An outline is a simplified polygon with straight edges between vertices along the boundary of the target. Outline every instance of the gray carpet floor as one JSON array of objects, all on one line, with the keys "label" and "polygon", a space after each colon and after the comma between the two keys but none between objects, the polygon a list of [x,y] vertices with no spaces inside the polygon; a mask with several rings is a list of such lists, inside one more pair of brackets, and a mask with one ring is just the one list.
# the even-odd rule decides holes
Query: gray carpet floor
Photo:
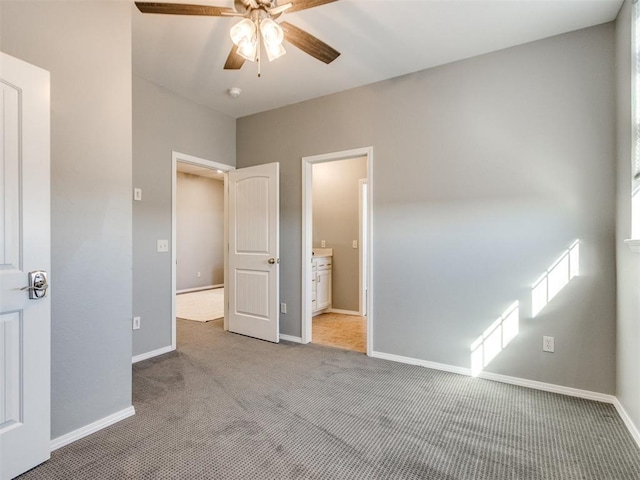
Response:
[{"label": "gray carpet floor", "polygon": [[205,323],[179,321],[178,351],[134,365],[134,404],[138,414],[54,452],[50,461],[22,475],[23,479],[417,479],[447,480],[551,479],[640,480],[640,452],[612,405],[574,398],[366,357],[359,353],[315,345],[273,344],[223,332],[220,321]]}]

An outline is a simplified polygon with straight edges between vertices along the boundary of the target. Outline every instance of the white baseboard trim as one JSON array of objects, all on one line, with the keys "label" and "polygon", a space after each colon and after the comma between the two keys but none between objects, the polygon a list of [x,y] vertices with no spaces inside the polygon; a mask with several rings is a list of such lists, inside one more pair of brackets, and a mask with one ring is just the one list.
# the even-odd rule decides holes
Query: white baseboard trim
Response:
[{"label": "white baseboard trim", "polygon": [[298,343],[303,343],[301,337],[292,336],[284,334],[279,334],[279,339],[293,342]]},{"label": "white baseboard trim", "polygon": [[141,354],[137,355],[132,358],[132,364],[151,358],[170,352],[175,350],[175,347],[170,345],[165,347]]},{"label": "white baseboard trim", "polygon": [[187,289],[177,290],[176,293],[177,294],[187,293],[200,291],[218,288],[224,287],[224,284],[219,284],[215,285],[211,285],[193,288]]},{"label": "white baseboard trim", "polygon": [[[487,372],[481,372],[478,376],[478,378],[550,392],[591,400],[607,403],[615,405],[617,399],[612,395],[557,385],[531,380],[508,376]],[[440,370],[467,376],[471,376],[471,370],[467,368],[437,363],[419,359],[380,352],[373,351],[370,356],[383,359]]]},{"label": "white baseboard trim", "polygon": [[356,311],[339,309],[330,308],[328,311],[330,313],[334,313],[343,314],[347,315],[360,316],[360,312]]},{"label": "white baseboard trim", "polygon": [[131,406],[120,411],[71,432],[51,440],[50,446],[51,452],[89,435],[131,416],[135,415],[135,408]]},{"label": "white baseboard trim", "polygon": [[614,405],[618,413],[622,419],[637,445],[640,447],[640,430],[636,426],[618,399],[616,398],[614,402]]},{"label": "white baseboard trim", "polygon": [[478,378],[525,387],[538,390],[554,393],[611,404],[615,404],[616,398],[612,395],[580,389],[542,382],[503,375],[487,372],[481,372],[478,376]]},{"label": "white baseboard trim", "polygon": [[372,351],[370,355],[372,357],[413,365],[439,370],[445,371],[458,374],[470,376],[470,370],[462,367],[457,367],[445,364],[442,364],[419,359],[381,352],[376,351]]}]

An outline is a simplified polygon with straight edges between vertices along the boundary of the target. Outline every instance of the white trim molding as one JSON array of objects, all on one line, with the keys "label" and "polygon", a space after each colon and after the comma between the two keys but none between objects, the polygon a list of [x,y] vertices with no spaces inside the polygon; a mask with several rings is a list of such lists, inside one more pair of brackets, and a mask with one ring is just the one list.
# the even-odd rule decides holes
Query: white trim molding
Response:
[{"label": "white trim molding", "polygon": [[640,239],[626,239],[628,240],[624,240],[624,241],[632,252],[639,253],[640,253]]},{"label": "white trim molding", "polygon": [[218,284],[214,285],[211,285],[192,288],[179,290],[176,291],[176,294],[190,293],[195,292],[213,289],[220,288],[224,287],[224,284]]},{"label": "white trim molding", "polygon": [[[615,405],[617,401],[616,396],[596,392],[568,387],[536,381],[486,372],[481,372],[477,377],[481,379],[494,381],[554,393],[596,401]],[[448,372],[467,376],[471,376],[471,369],[444,364],[408,357],[373,351],[370,356],[377,358],[389,360]]]},{"label": "white trim molding", "polygon": [[284,334],[279,334],[279,339],[282,340],[298,343],[302,343],[302,338],[300,337],[292,336]]},{"label": "white trim molding", "polygon": [[615,404],[616,398],[612,395],[553,384],[503,375],[486,372],[481,372],[478,376],[478,378],[514,385],[520,386],[537,390],[590,400],[611,404]]},{"label": "white trim molding", "polygon": [[640,446],[640,432],[620,402],[617,398],[615,398],[614,405],[617,411],[633,438],[639,448]]},{"label": "white trim molding", "polygon": [[421,366],[427,368],[444,371],[457,374],[470,376],[471,372],[470,369],[444,364],[433,362],[415,358],[375,351],[372,351],[369,356],[376,358],[412,365]]},{"label": "white trim molding", "polygon": [[135,415],[135,408],[131,406],[124,409],[85,426],[51,440],[50,449],[54,451],[60,448],[76,441],[131,416]]},{"label": "white trim molding", "polygon": [[176,349],[174,345],[171,345],[164,347],[138,355],[134,356],[132,359],[132,364],[151,358],[173,351]]},{"label": "white trim molding", "polygon": [[355,316],[361,316],[359,311],[348,310],[340,309],[329,308],[327,313],[334,313],[346,315]]}]

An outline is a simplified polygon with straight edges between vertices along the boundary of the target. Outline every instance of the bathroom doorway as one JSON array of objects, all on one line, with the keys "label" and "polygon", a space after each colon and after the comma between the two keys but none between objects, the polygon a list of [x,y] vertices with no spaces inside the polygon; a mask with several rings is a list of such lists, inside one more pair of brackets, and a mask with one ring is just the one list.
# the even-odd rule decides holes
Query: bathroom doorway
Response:
[{"label": "bathroom doorway", "polygon": [[370,187],[372,148],[366,148],[343,152],[303,158],[303,194],[302,343],[312,342],[369,353],[372,345],[370,305],[370,262],[371,244],[370,223],[371,210],[370,205],[371,191]]}]

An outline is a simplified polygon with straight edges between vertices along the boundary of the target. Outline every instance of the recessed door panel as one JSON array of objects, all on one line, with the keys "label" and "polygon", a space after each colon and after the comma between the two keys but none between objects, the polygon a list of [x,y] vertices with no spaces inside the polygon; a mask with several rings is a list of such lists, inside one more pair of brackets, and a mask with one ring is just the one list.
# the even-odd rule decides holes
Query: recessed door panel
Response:
[{"label": "recessed door panel", "polygon": [[252,295],[238,295],[236,305],[236,313],[240,315],[250,316],[257,319],[269,321],[269,288],[270,276],[269,272],[244,270],[236,270],[236,278],[237,292],[252,292]]},{"label": "recessed door panel", "polygon": [[248,254],[269,254],[269,249],[270,222],[269,201],[269,177],[251,177],[240,180],[235,184],[236,194],[236,252]]},{"label": "recessed door panel", "polygon": [[0,397],[0,432],[21,421],[21,404],[23,388],[20,373],[23,367],[21,361],[22,357],[21,332],[22,325],[20,312],[12,312],[0,315],[0,392],[4,393]]},{"label": "recessed door panel", "polygon": [[19,125],[20,97],[19,92],[15,87],[0,80],[0,219],[0,269],[20,269],[20,255],[20,167],[19,144]]}]

